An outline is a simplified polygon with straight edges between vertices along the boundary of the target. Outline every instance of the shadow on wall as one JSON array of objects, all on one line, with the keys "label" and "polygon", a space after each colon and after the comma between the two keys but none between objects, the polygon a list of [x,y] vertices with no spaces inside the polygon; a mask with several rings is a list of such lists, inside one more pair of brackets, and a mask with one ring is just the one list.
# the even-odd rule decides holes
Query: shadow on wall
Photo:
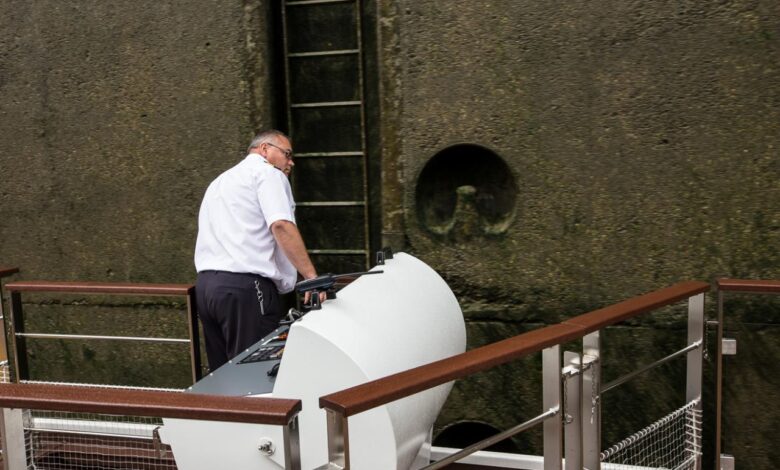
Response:
[{"label": "shadow on wall", "polygon": [[[447,426],[440,431],[433,441],[433,445],[443,447],[462,449],[482,440],[494,436],[502,431],[489,424],[478,421],[461,421]],[[506,439],[484,449],[490,451],[512,453],[519,453],[520,451],[511,439]]]},{"label": "shadow on wall", "polygon": [[435,237],[457,242],[483,236],[498,236],[506,232],[513,219],[518,188],[511,170],[501,157],[491,150],[476,144],[458,144],[441,150],[431,158],[422,170],[418,179],[415,195],[419,224]]}]

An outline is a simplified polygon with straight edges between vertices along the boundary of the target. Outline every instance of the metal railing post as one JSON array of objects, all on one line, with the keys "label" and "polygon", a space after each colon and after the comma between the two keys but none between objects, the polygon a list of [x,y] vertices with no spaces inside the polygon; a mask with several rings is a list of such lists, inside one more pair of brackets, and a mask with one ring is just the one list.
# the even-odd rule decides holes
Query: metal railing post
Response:
[{"label": "metal railing post", "polygon": [[564,425],[564,435],[565,451],[564,456],[565,470],[582,470],[582,450],[583,433],[581,408],[582,382],[581,358],[578,353],[566,351],[564,357],[563,382],[563,398],[562,417]]},{"label": "metal railing post", "polygon": [[21,293],[17,291],[11,291],[11,339],[14,356],[14,375],[17,383],[28,378],[28,367],[26,341],[24,337],[17,336],[17,333],[24,333],[24,317],[21,297]]},{"label": "metal railing post", "polygon": [[328,465],[326,468],[349,470],[350,466],[349,451],[348,418],[341,413],[330,409],[326,409],[327,421]]},{"label": "metal railing post", "polygon": [[202,377],[202,370],[200,346],[200,339],[198,318],[197,311],[197,305],[194,287],[187,294],[187,306],[188,328],[190,343],[191,370],[193,379],[193,383],[198,382]]},{"label": "metal railing post", "polygon": [[0,430],[2,437],[3,455],[2,453],[3,470],[27,470],[27,461],[24,431],[24,420],[23,409],[3,408],[0,414]]},{"label": "metal railing post", "polygon": [[[702,352],[703,348],[699,347],[687,352],[687,358],[686,400],[689,402],[701,397],[702,385],[702,369],[703,357]],[[703,345],[704,315],[704,294],[699,294],[690,298],[688,309],[689,313],[688,318],[688,345],[698,342]]]},{"label": "metal railing post", "polygon": [[11,373],[10,360],[11,356],[8,344],[8,331],[5,312],[5,301],[3,296],[2,279],[4,277],[9,276],[18,272],[18,268],[0,268],[0,330],[2,330],[0,336],[0,346],[2,353],[5,357],[4,359],[8,365],[7,368],[7,376],[5,377],[9,382],[11,379]]},{"label": "metal railing post", "polygon": [[583,466],[590,470],[600,470],[601,466],[600,458],[601,446],[601,390],[600,331],[596,331],[583,337],[583,358],[582,362],[585,369],[582,380],[582,424]]},{"label": "metal railing post", "polygon": [[723,313],[724,303],[724,294],[719,289],[718,294],[717,319],[716,359],[716,421],[715,444],[715,470],[721,470],[722,412],[722,400],[723,362],[722,358],[723,352],[722,341],[723,343],[724,317]]},{"label": "metal railing post", "polygon": [[285,470],[301,470],[299,423],[298,417],[296,414],[283,429],[284,454],[285,460]]},{"label": "metal railing post", "polygon": [[[560,346],[556,345],[542,350],[543,372],[543,406],[544,410],[556,409],[561,410],[561,367]],[[562,448],[562,419],[549,419],[544,422],[543,428],[544,464],[544,470],[561,470]]]},{"label": "metal railing post", "polygon": [[[702,408],[701,398],[702,388],[703,347],[699,347],[687,352],[686,396],[686,401],[690,402],[699,398],[699,400],[694,409],[701,412]],[[688,345],[698,342],[703,346],[704,336],[704,294],[702,293],[688,298]],[[699,456],[696,460],[695,469],[701,469],[701,459]],[[700,440],[702,435],[693,436]]]}]

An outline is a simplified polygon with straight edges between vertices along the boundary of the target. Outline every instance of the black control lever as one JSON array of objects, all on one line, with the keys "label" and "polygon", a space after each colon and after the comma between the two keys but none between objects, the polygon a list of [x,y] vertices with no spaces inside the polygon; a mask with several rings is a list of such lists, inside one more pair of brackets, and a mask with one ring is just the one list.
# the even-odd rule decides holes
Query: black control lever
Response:
[{"label": "black control lever", "polygon": [[321,304],[319,296],[320,292],[326,292],[329,298],[335,298],[335,291],[334,287],[337,280],[341,278],[350,277],[357,277],[365,275],[378,274],[383,273],[382,269],[376,271],[372,271],[351,273],[335,275],[331,273],[326,274],[310,279],[301,281],[296,284],[295,288],[298,293],[310,292],[310,299],[309,303],[302,306],[310,310],[317,310],[321,309]]},{"label": "black control lever", "polygon": [[279,322],[280,326],[292,324],[306,314],[294,308],[290,308],[287,314],[284,319]]}]

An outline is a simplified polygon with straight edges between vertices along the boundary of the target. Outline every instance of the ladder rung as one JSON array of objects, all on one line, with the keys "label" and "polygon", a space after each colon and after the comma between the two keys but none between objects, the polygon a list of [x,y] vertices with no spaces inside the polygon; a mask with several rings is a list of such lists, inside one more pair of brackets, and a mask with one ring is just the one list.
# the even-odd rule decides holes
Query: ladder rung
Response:
[{"label": "ladder rung", "polygon": [[363,152],[359,151],[345,151],[341,152],[317,152],[295,153],[295,158],[302,158],[325,157],[359,157],[363,156]]},{"label": "ladder rung", "polygon": [[355,249],[356,250],[342,249],[311,249],[307,252],[311,254],[332,255],[365,255],[367,252],[367,250]]},{"label": "ladder rung", "polygon": [[325,102],[303,103],[298,103],[290,104],[291,108],[311,108],[334,107],[342,107],[355,106],[359,106],[363,103],[360,101],[335,101],[333,102]]},{"label": "ladder rung", "polygon": [[360,54],[360,49],[345,49],[343,50],[314,51],[306,52],[302,52],[288,53],[288,57],[292,58],[305,57],[320,57],[327,56],[350,55]]},{"label": "ladder rung", "polygon": [[323,4],[346,3],[353,3],[355,0],[298,0],[294,1],[289,1],[284,4],[287,6],[300,6],[315,5]]},{"label": "ladder rung", "polygon": [[305,202],[296,202],[296,206],[321,207],[349,207],[362,206],[366,205],[364,201],[309,201]]}]

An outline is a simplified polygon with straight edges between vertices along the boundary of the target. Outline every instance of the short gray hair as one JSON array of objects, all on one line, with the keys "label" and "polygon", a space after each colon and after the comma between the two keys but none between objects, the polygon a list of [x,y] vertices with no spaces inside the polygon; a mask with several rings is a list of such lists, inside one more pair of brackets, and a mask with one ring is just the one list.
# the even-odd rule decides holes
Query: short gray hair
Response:
[{"label": "short gray hair", "polygon": [[247,150],[249,152],[254,148],[258,147],[264,143],[273,141],[280,137],[286,139],[291,142],[291,139],[287,135],[282,132],[278,130],[273,129],[269,129],[262,132],[256,135],[251,142]]}]

